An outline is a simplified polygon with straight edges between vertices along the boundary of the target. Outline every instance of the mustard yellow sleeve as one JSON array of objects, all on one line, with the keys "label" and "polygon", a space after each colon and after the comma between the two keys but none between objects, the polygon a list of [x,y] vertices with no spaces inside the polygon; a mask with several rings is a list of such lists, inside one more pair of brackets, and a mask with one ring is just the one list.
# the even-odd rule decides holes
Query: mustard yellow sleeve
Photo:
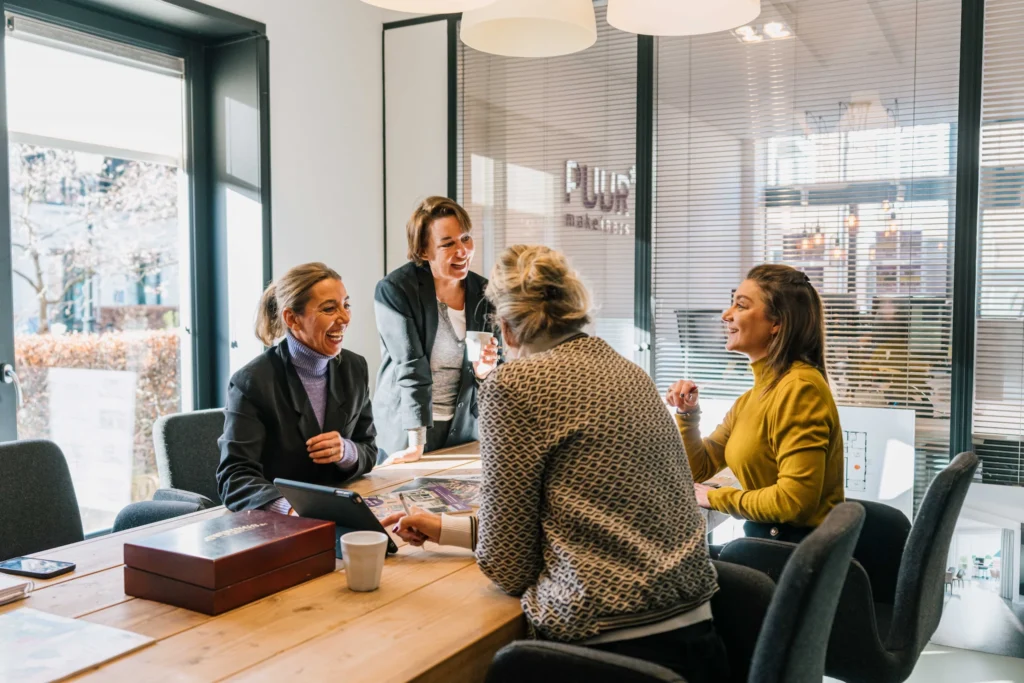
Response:
[{"label": "mustard yellow sleeve", "polygon": [[825,464],[831,430],[834,426],[828,402],[813,384],[802,380],[796,380],[780,387],[775,406],[768,411],[769,435],[777,454],[778,479],[776,484],[760,489],[744,491],[725,487],[709,492],[708,498],[712,508],[745,519],[758,522],[805,524],[816,512],[819,507],[825,472]]},{"label": "mustard yellow sleeve", "polygon": [[726,467],[725,456],[725,447],[732,429],[733,415],[736,408],[735,403],[720,425],[712,433],[706,440],[701,437],[699,425],[700,414],[683,415],[676,413],[676,420],[695,482],[703,482],[711,478]]}]

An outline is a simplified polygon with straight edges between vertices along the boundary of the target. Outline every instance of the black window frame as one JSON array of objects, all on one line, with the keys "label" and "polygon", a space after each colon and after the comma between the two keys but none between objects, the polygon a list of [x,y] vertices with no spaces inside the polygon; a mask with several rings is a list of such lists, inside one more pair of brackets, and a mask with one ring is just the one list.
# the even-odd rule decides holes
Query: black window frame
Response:
[{"label": "black window frame", "polygon": [[[189,245],[192,320],[186,326],[192,351],[192,409],[223,407],[227,388],[229,331],[227,311],[226,232],[226,226],[217,218],[215,204],[214,131],[216,124],[210,96],[218,76],[207,61],[211,50],[255,38],[257,62],[253,85],[259,98],[260,195],[263,219],[263,283],[269,283],[272,276],[272,246],[270,188],[269,58],[265,24],[190,0],[138,0],[129,8],[113,0],[0,0],[1,10],[140,48],[182,58],[185,66],[185,165],[189,186]],[[7,143],[6,106],[0,107],[0,143]],[[0,180],[7,178],[6,155],[2,156]],[[0,202],[10,202],[6,192],[0,194]],[[0,87],[5,85],[4,74],[0,73]]]}]

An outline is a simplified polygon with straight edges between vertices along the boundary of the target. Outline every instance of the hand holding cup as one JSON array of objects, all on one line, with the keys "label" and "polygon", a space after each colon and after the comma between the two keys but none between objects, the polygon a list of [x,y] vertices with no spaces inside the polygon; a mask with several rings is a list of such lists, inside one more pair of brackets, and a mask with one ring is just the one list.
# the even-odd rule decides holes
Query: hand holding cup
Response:
[{"label": "hand holding cup", "polygon": [[489,332],[483,331],[468,331],[466,338],[467,358],[471,362],[477,378],[484,380],[496,366],[498,359],[498,349],[497,338]]}]

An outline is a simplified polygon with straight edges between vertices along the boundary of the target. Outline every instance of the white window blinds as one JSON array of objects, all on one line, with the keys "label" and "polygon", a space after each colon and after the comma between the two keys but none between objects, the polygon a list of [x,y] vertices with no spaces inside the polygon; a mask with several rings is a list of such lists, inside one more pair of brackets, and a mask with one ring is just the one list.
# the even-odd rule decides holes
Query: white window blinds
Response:
[{"label": "white window blinds", "polygon": [[636,88],[637,36],[613,29],[605,22],[605,8],[597,7],[598,37],[597,44],[577,54],[547,59],[510,59],[482,53],[459,44],[459,197],[474,222],[477,246],[474,268],[486,275],[503,248],[518,243],[541,243],[563,251],[582,275],[596,300],[594,331],[628,358],[633,358],[634,330],[634,268]]},{"label": "white window blinds", "polygon": [[981,461],[981,476],[984,483],[1021,485],[1024,481],[1021,470],[1024,411],[1024,64],[1021,60],[1021,37],[1024,33],[1024,0],[987,0],[985,7],[985,41],[982,92],[981,162],[979,196],[979,234],[976,327],[976,352],[973,419],[973,440]]},{"label": "white window blinds", "polygon": [[937,470],[949,461],[951,299],[961,3],[956,0],[802,0],[796,3],[763,1],[761,17],[737,32],[658,40],[657,59],[654,226],[655,377],[662,390],[672,381],[690,377],[703,387],[702,396],[732,399],[750,387],[752,380],[744,357],[725,352],[720,316],[749,267],[764,262],[784,262],[804,271],[824,298],[828,332],[828,370],[839,405],[915,410],[916,486],[918,497]]}]

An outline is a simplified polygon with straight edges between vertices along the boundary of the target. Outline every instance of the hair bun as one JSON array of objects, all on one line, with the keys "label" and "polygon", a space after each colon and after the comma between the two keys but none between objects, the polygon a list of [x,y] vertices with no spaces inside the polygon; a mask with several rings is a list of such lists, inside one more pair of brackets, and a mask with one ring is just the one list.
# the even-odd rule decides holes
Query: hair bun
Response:
[{"label": "hair bun", "polygon": [[556,300],[560,298],[562,293],[559,287],[550,284],[543,287],[543,296],[544,300],[548,301],[552,300]]}]

